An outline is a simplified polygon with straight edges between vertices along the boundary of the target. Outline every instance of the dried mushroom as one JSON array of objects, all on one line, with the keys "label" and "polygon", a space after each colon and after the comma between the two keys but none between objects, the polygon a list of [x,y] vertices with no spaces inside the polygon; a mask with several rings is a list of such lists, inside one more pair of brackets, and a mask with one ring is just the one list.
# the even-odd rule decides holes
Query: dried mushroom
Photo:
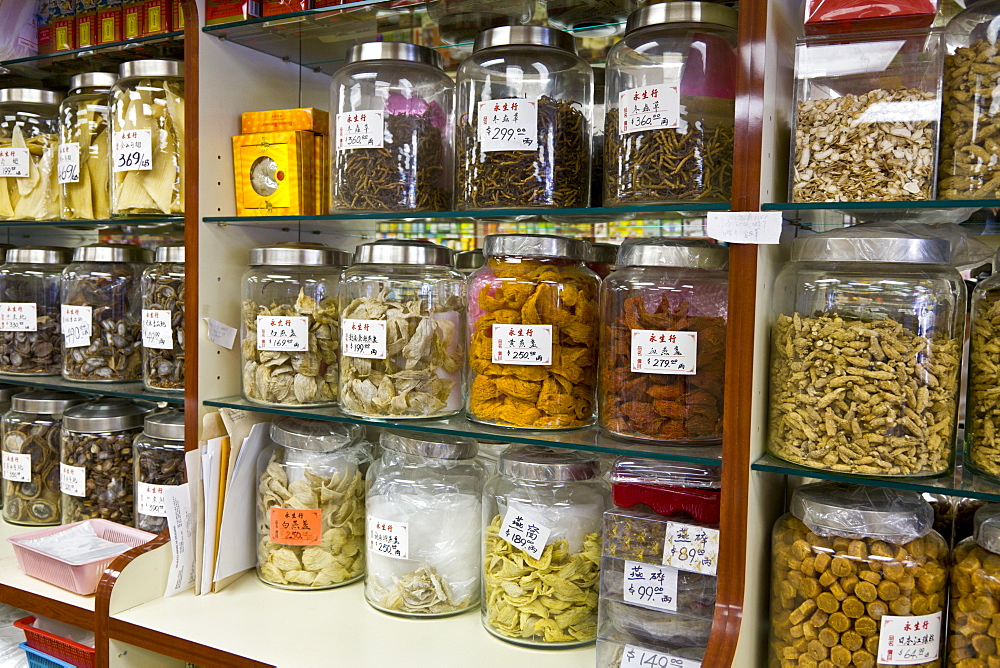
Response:
[{"label": "dried mushroom", "polygon": [[988,290],[976,302],[972,325],[972,336],[970,344],[967,439],[969,443],[969,456],[973,465],[979,470],[994,477],[1000,477],[1000,293]]},{"label": "dried mushroom", "polygon": [[10,140],[0,140],[0,149],[25,149],[29,150],[28,177],[5,177],[0,180],[0,219],[33,220],[53,220],[58,218],[60,213],[56,164],[58,137],[54,134],[38,134],[29,138],[25,137],[20,125],[14,125]]},{"label": "dried mushroom", "polygon": [[393,584],[389,590],[374,583],[369,583],[368,587],[378,605],[387,610],[413,614],[437,615],[464,610],[470,606],[468,598],[458,601],[454,599],[452,591],[447,581],[429,564],[422,564],[415,571],[398,576],[392,576]]},{"label": "dried mushroom", "polygon": [[[159,447],[146,441],[143,434],[138,434],[134,443],[137,463],[135,473],[137,483],[160,486],[178,486],[185,483],[186,479],[183,444],[176,448]],[[167,517],[149,514],[143,511],[141,491],[138,499],[137,528],[157,534],[167,529]]]},{"label": "dried mushroom", "polygon": [[13,270],[0,280],[0,301],[12,303],[34,303],[36,311],[36,332],[23,332],[6,331],[0,332],[0,372],[21,375],[59,375],[62,366],[63,338],[60,328],[60,291],[58,281],[42,277],[37,281],[14,275]]},{"label": "dried mushroom", "polygon": [[68,466],[83,468],[86,472],[85,492],[83,496],[76,496],[66,493],[62,494],[62,521],[66,523],[93,518],[104,519],[132,526],[134,519],[133,439],[142,429],[131,430],[100,433],[84,433],[64,431],[62,439],[61,461]]},{"label": "dried mushroom", "polygon": [[133,266],[114,262],[107,271],[83,272],[70,282],[63,300],[63,305],[91,307],[91,345],[63,349],[63,374],[67,379],[94,381],[133,381],[141,379],[141,338],[139,278]]},{"label": "dried mushroom", "polygon": [[158,348],[142,347],[143,380],[147,387],[164,390],[181,390],[184,386],[184,367],[185,359],[184,342],[185,284],[183,272],[158,272],[153,268],[145,273],[142,280],[143,309],[166,311],[171,314],[172,348]]},{"label": "dried mushroom", "polygon": [[3,516],[6,521],[17,524],[42,525],[59,523],[61,511],[59,450],[60,446],[60,423],[56,421],[47,423],[26,421],[18,423],[8,419],[4,424],[3,451],[30,456],[30,482],[3,480]]}]

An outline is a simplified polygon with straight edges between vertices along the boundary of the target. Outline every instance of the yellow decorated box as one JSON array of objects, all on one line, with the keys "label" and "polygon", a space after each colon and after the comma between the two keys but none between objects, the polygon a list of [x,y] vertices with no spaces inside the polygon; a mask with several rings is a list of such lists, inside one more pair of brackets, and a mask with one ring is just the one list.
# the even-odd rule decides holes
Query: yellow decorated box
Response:
[{"label": "yellow decorated box", "polygon": [[253,133],[233,137],[234,162],[237,216],[308,215],[313,212],[316,200],[314,168],[315,150],[313,132],[300,130],[296,131]]}]

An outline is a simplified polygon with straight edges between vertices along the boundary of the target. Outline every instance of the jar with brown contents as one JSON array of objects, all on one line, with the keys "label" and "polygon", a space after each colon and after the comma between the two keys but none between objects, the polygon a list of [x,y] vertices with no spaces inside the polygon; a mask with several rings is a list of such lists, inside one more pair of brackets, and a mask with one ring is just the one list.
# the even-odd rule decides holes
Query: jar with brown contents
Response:
[{"label": "jar with brown contents", "polygon": [[954,551],[950,587],[951,601],[948,646],[948,666],[956,668],[976,668],[1000,665],[1000,569],[1000,504],[990,504],[977,511],[975,517],[975,535],[959,542]]},{"label": "jar with brown contents", "polygon": [[[896,665],[917,665],[927,668],[938,668],[949,551],[942,537],[932,530],[933,509],[914,492],[837,483],[819,483],[802,486],[793,493],[790,513],[777,520],[772,537],[771,622],[768,665],[772,668],[816,668],[823,666],[866,668]],[[913,664],[915,658],[926,658],[923,663]]]}]

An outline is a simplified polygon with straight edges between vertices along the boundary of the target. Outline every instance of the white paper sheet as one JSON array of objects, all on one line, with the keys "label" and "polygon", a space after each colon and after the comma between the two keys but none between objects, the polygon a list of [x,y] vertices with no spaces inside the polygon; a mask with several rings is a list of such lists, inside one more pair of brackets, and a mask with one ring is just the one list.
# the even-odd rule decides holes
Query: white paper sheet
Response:
[{"label": "white paper sheet", "polygon": [[166,487],[164,491],[164,501],[171,544],[172,556],[164,597],[168,597],[187,590],[195,585],[195,520],[189,482],[178,486]]},{"label": "white paper sheet", "polygon": [[240,449],[227,484],[220,535],[218,556],[215,577],[216,582],[256,566],[256,491],[257,486],[256,463],[259,455],[264,448],[271,443],[269,436],[270,422],[253,424],[249,435],[244,441]]}]

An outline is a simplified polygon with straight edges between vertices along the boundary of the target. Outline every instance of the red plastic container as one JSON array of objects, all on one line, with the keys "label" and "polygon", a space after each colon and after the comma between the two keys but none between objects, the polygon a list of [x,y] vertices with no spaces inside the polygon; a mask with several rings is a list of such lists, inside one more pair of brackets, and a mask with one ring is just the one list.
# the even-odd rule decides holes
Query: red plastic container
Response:
[{"label": "red plastic container", "polygon": [[917,29],[931,26],[938,10],[938,0],[884,0],[880,1],[862,0],[807,0],[805,12],[805,31],[807,35],[836,34],[864,31],[883,31]]},{"label": "red plastic container", "polygon": [[45,631],[34,628],[35,619],[34,615],[14,621],[12,625],[24,631],[28,646],[52,657],[69,663],[78,668],[93,668],[95,664],[95,649]]}]

